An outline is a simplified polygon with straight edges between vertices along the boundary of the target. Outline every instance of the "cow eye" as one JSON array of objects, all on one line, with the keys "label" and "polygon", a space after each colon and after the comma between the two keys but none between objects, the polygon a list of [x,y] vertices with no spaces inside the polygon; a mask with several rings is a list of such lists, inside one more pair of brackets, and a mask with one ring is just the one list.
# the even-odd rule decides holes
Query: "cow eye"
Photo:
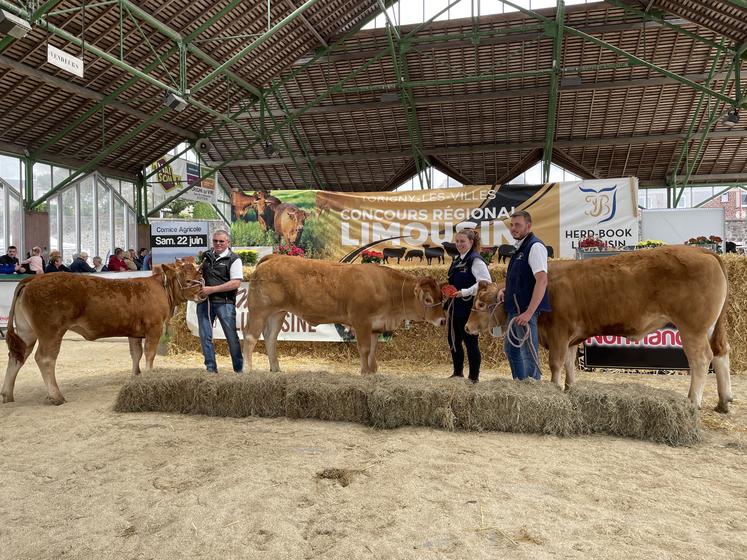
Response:
[{"label": "cow eye", "polygon": [[432,304],[433,302],[433,298],[432,300],[431,296],[426,296],[425,299],[426,304]]},{"label": "cow eye", "polygon": [[477,301],[475,305],[475,308],[479,310],[481,310],[485,309],[486,306],[485,305],[482,301]]}]

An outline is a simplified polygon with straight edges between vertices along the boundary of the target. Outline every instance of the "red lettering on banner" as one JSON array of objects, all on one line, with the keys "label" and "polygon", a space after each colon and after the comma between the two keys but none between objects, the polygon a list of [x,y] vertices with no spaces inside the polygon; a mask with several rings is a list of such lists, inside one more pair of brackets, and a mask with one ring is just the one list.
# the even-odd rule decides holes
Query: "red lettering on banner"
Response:
[{"label": "red lettering on banner", "polygon": [[640,341],[632,340],[622,336],[612,336],[608,335],[602,336],[594,336],[589,338],[584,342],[588,346],[610,347],[621,346],[629,346],[633,345],[638,346],[656,348],[671,348],[682,347],[681,336],[678,330],[674,328],[665,328],[653,332],[647,335]]}]

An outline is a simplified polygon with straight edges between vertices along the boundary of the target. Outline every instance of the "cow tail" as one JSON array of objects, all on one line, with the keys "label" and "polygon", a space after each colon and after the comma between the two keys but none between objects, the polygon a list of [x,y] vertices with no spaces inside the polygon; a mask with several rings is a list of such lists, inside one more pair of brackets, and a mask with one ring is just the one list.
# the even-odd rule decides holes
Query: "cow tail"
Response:
[{"label": "cow tail", "polygon": [[6,340],[9,351],[9,357],[14,358],[22,364],[25,362],[26,352],[26,344],[22,338],[15,333],[14,324],[15,307],[18,300],[27,283],[22,281],[17,285],[14,295],[8,319],[8,324],[6,336]]},{"label": "cow tail", "polygon": [[715,357],[728,355],[730,349],[728,341],[726,323],[729,297],[728,288],[728,280],[726,268],[721,257],[715,256],[720,266],[726,282],[727,288],[727,293],[722,308],[715,325],[710,341],[711,349]]}]

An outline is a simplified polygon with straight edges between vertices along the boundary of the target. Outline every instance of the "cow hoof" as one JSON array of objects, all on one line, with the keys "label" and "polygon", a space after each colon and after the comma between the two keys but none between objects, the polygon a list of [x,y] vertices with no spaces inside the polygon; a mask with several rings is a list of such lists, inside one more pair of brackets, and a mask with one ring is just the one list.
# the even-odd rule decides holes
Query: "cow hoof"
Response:
[{"label": "cow hoof", "polygon": [[58,398],[52,398],[54,397],[47,396],[46,398],[46,402],[53,405],[58,406],[63,404],[67,401],[62,397]]},{"label": "cow hoof", "polygon": [[10,396],[3,394],[2,396],[3,400],[3,404],[4,403],[14,402],[14,398],[11,394]]},{"label": "cow hoof", "polygon": [[728,414],[729,412],[729,407],[728,402],[723,403],[719,402],[719,403],[714,409],[714,411],[720,413],[724,414]]}]

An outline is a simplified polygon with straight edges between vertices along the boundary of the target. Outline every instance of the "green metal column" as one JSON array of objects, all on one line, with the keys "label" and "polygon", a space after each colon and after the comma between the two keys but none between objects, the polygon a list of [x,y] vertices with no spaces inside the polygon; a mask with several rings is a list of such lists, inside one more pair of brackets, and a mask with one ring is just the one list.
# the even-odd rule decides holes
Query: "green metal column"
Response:
[{"label": "green metal column", "polygon": [[33,188],[34,181],[33,174],[33,168],[35,161],[29,157],[23,157],[22,160],[24,163],[24,178],[23,205],[26,210],[30,210],[32,207],[34,193]]},{"label": "green metal column", "polygon": [[550,76],[550,84],[548,104],[548,110],[546,130],[546,135],[543,152],[543,182],[548,184],[550,174],[554,136],[556,124],[557,107],[558,103],[561,74],[564,17],[565,13],[564,0],[557,0],[556,15],[554,27],[549,30],[553,36],[553,50],[552,73]]}]

